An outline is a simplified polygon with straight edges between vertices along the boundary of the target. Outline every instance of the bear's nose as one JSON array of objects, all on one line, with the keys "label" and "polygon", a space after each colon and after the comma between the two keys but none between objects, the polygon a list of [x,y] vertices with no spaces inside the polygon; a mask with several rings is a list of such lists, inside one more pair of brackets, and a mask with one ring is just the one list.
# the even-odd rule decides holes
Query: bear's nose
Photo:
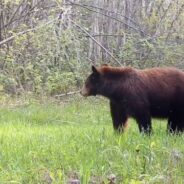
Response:
[{"label": "bear's nose", "polygon": [[81,89],[79,93],[80,93],[80,95],[84,96],[84,91]]}]

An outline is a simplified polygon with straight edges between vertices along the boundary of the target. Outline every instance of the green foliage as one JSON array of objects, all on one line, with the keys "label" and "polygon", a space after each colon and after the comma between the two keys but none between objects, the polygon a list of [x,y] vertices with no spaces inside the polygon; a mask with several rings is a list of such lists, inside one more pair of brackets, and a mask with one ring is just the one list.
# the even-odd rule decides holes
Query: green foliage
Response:
[{"label": "green foliage", "polygon": [[[80,62],[76,60],[76,56],[78,53],[74,52],[77,43],[72,43],[73,35],[72,30],[63,30],[61,37],[56,37],[55,32],[52,26],[49,25],[39,29],[35,32],[30,33],[18,37],[14,40],[13,45],[9,47],[6,54],[2,49],[1,58],[4,62],[4,68],[2,73],[0,77],[1,84],[4,86],[4,90],[7,92],[14,93],[18,91],[32,91],[36,93],[49,94],[53,95],[54,94],[62,93],[73,89],[74,91],[81,83],[81,77],[80,73],[83,66]],[[13,87],[15,90],[5,90]]]},{"label": "green foliage", "polygon": [[75,81],[75,77],[73,73],[71,72],[66,72],[60,73],[60,71],[55,71],[57,72],[52,72],[50,76],[48,77],[47,86],[47,87],[49,94],[58,94],[60,92],[67,92],[69,91],[74,87],[76,82]]},{"label": "green foliage", "polygon": [[183,68],[182,52],[183,48],[184,50],[184,46],[183,44],[179,44],[172,42],[167,45],[166,46],[165,39],[161,38],[146,40],[148,39],[139,39],[139,41],[136,41],[135,37],[129,37],[124,45],[120,50],[119,54],[119,58],[126,63],[126,65],[134,66],[140,68],[152,67],[159,66],[175,66],[181,68]]}]

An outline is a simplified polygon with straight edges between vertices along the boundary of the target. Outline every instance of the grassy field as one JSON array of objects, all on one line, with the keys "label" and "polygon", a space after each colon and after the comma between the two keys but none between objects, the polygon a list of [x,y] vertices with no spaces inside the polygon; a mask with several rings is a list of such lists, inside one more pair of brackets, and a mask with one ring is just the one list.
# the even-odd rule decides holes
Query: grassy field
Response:
[{"label": "grassy field", "polygon": [[48,102],[40,103],[37,101],[27,102],[26,104],[14,106],[13,104],[3,103],[0,109],[0,184],[26,184],[31,183],[35,184],[44,183],[46,184],[77,183],[78,179],[83,184],[91,183],[96,184],[104,183],[143,184],[162,183],[169,184],[180,184],[184,183],[184,135],[177,136],[175,135],[168,135],[166,132],[166,121],[156,120],[153,121],[154,134],[150,137],[139,134],[136,123],[132,120],[129,121],[130,126],[123,135],[118,135],[113,132],[110,114],[109,111],[108,102],[103,99],[90,98],[86,99],[77,97],[69,102],[62,102],[59,104]]}]

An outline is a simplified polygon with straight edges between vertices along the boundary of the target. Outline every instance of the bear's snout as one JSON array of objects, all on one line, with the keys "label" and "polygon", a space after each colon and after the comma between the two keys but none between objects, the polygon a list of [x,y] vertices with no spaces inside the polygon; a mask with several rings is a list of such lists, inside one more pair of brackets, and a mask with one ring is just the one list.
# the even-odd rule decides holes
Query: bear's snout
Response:
[{"label": "bear's snout", "polygon": [[81,95],[85,97],[89,96],[89,93],[86,87],[84,86],[83,86],[80,92]]}]

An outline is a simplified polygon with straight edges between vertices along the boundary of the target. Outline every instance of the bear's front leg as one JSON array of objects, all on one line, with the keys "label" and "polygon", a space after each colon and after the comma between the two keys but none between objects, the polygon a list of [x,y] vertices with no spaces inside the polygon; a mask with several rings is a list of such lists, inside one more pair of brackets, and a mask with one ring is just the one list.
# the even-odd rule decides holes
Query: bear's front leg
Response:
[{"label": "bear's front leg", "polygon": [[121,105],[122,104],[118,104],[117,102],[111,100],[110,103],[111,116],[112,118],[114,130],[118,131],[119,133],[123,132],[126,126],[127,121],[128,117],[125,110]]}]

